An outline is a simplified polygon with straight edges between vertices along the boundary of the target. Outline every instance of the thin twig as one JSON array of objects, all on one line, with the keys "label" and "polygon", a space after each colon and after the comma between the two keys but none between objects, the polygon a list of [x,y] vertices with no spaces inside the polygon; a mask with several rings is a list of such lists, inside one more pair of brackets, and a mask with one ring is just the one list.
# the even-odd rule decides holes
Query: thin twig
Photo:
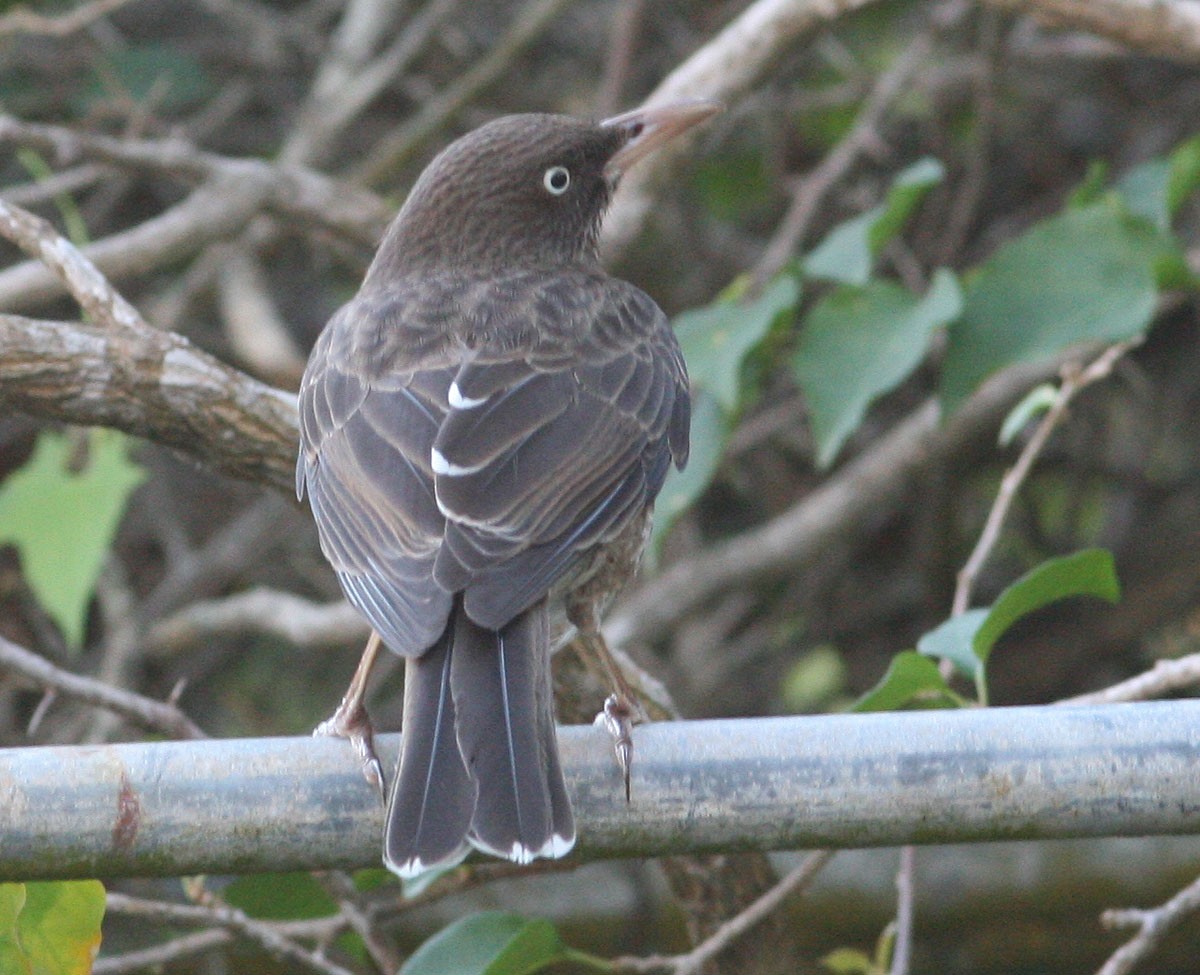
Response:
[{"label": "thin twig", "polygon": [[382,939],[369,913],[368,905],[355,886],[351,877],[342,871],[316,872],[315,879],[338,904],[341,914],[349,928],[359,935],[369,956],[377,969],[386,975],[399,971],[402,959],[394,947]]},{"label": "thin twig", "polygon": [[[310,91],[309,97],[299,116],[300,120],[281,150],[280,159],[286,164],[319,162],[337,136],[385,87],[404,72],[462,0],[432,0],[423,6],[383,53],[370,62],[352,60],[343,44],[331,46]],[[377,17],[377,22],[385,29],[389,25]]]},{"label": "thin twig", "polygon": [[90,975],[117,975],[146,970],[159,970],[170,963],[182,961],[215,948],[227,945],[234,940],[234,935],[224,929],[211,929],[175,938],[148,948],[130,951],[119,955],[98,958],[93,964]]},{"label": "thin twig", "polygon": [[913,932],[915,917],[915,886],[916,848],[908,844],[900,849],[900,862],[895,881],[897,889],[897,910],[895,922],[895,936],[890,971],[890,975],[906,975],[910,971],[913,942]]},{"label": "thin twig", "polygon": [[980,12],[979,34],[980,66],[972,78],[974,105],[971,140],[967,147],[965,168],[943,224],[938,231],[939,256],[937,264],[958,266],[961,262],[961,253],[985,192],[993,139],[999,111],[996,79],[1003,47],[1000,43],[999,16],[995,11],[985,10]]},{"label": "thin twig", "polygon": [[181,739],[200,739],[206,737],[205,733],[176,707],[63,670],[40,656],[0,636],[0,667],[19,673],[42,686],[70,696],[85,703],[107,709],[146,729]]},{"label": "thin twig", "polygon": [[101,18],[127,4],[131,0],[92,0],[67,13],[56,17],[39,14],[22,5],[0,17],[0,37],[22,34],[40,35],[61,38],[81,30]]},{"label": "thin twig", "polygon": [[173,653],[216,637],[250,633],[278,636],[299,648],[362,643],[369,634],[369,627],[358,612],[344,600],[328,603],[317,603],[287,592],[259,587],[209,601],[193,602],[173,615],[153,624],[147,638],[149,646],[156,652],[167,651]]},{"label": "thin twig", "polygon": [[[875,0],[756,0],[716,35],[670,73],[647,99],[645,104],[659,104],[684,98],[704,97],[731,103],[753,88],[782,55],[797,48],[801,37]],[[646,223],[655,201],[654,186],[675,164],[690,142],[685,137],[665,146],[626,175],[603,227],[602,248],[608,258],[628,246]]]},{"label": "thin twig", "polygon": [[147,327],[137,310],[114,289],[91,261],[56,231],[48,221],[13,204],[0,200],[0,233],[42,264],[67,290],[93,320],[113,328],[140,328]]},{"label": "thin twig", "polygon": [[1164,2],[1160,0],[987,0],[990,4],[1004,10],[1025,12],[1056,26],[1090,31],[1145,53],[1158,55],[1194,64],[1200,61],[1200,8],[1193,2]]},{"label": "thin twig", "polygon": [[808,886],[833,857],[836,850],[818,850],[812,852],[765,893],[738,914],[726,921],[711,935],[689,952],[676,956],[625,957],[612,960],[613,971],[642,975],[666,971],[674,975],[694,975],[734,942],[768,917],[790,895]]},{"label": "thin twig", "polygon": [[1022,450],[1015,464],[1004,475],[978,541],[957,577],[951,615],[961,615],[968,608],[977,576],[996,543],[1015,497],[1052,433],[1062,420],[1070,403],[1080,391],[1110,374],[1117,361],[1130,349],[1139,344],[1140,338],[1113,344],[1083,369],[1069,364],[1061,370],[1061,382],[1055,398]]},{"label": "thin twig", "polygon": [[32,206],[60,195],[68,195],[77,193],[98,182],[111,172],[109,168],[100,164],[86,163],[47,176],[30,183],[4,187],[0,193],[0,197],[11,204],[24,207]]},{"label": "thin twig", "polygon": [[[356,975],[349,970],[301,946],[281,930],[281,926],[253,919],[240,910],[214,900],[212,904],[184,905],[138,898],[110,891],[107,895],[107,909],[112,912],[150,918],[167,923],[219,927],[239,934],[256,943],[279,958],[296,962],[322,975]],[[330,923],[344,926],[346,920],[339,916],[332,919],[322,919],[324,928]]]},{"label": "thin twig", "polygon": [[914,72],[924,64],[932,49],[932,38],[927,32],[920,35],[897,56],[886,72],[882,73],[864,103],[850,131],[811,173],[796,182],[790,205],[754,270],[754,278],[760,284],[770,279],[785,265],[804,238],[821,201],[865,150],[879,143],[879,126],[885,112],[904,91]]},{"label": "thin twig", "polygon": [[170,176],[195,186],[227,178],[267,189],[262,204],[275,215],[297,222],[308,230],[321,227],[361,245],[375,246],[395,209],[374,193],[303,167],[276,165],[258,159],[228,157],[202,150],[183,139],[122,139],[77,131],[67,127],[26,122],[11,116],[0,115],[0,144],[29,146],[45,154],[53,165],[70,165],[85,160],[101,161],[125,168]]},{"label": "thin twig", "polygon": [[1185,688],[1200,685],[1200,653],[1174,659],[1158,660],[1151,669],[1134,677],[1100,690],[1061,700],[1055,703],[1067,706],[1084,706],[1156,699]]},{"label": "thin twig", "polygon": [[493,83],[548,26],[552,19],[562,11],[571,0],[529,0],[516,13],[508,29],[485,55],[476,62],[455,81],[423,104],[415,115],[391,135],[381,140],[363,162],[352,170],[354,180],[370,184],[378,183],[392,173],[418,148],[486,87]]},{"label": "thin twig", "polygon": [[644,0],[622,0],[617,6],[610,36],[603,77],[597,98],[596,111],[601,115],[609,115],[618,110],[635,48],[644,8]]},{"label": "thin twig", "polygon": [[1097,975],[1127,975],[1160,944],[1168,932],[1188,915],[1200,912],[1200,877],[1165,903],[1154,909],[1114,909],[1103,912],[1101,923],[1110,930],[1134,927],[1139,930],[1132,939],[1117,950],[1099,969]]}]

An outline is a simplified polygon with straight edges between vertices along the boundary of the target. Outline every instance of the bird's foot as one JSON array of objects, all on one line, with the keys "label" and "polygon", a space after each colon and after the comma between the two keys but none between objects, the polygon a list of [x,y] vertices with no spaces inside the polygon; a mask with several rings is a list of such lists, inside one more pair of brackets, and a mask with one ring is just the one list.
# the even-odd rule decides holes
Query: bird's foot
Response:
[{"label": "bird's foot", "polygon": [[637,715],[635,708],[624,695],[613,693],[606,698],[603,709],[596,717],[595,723],[604,727],[613,739],[615,756],[622,773],[627,804],[631,798],[631,789],[630,780],[633,751],[632,728]]},{"label": "bird's foot", "polygon": [[321,723],[313,731],[313,737],[324,736],[347,738],[359,761],[363,776],[382,796],[384,791],[383,769],[374,748],[373,729],[368,715],[360,700],[352,700],[348,694],[330,717]]}]

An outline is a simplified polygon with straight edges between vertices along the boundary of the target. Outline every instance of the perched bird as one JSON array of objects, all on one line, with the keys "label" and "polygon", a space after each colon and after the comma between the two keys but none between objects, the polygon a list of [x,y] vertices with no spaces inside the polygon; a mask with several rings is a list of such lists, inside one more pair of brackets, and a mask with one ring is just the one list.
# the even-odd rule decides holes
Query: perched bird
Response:
[{"label": "perched bird", "polygon": [[[565,608],[572,623],[596,633],[599,608],[636,565],[648,529],[650,509],[672,461],[682,467],[688,453],[689,397],[685,364],[665,316],[645,292],[604,272],[596,256],[599,225],[622,173],[650,150],[715,113],[711,102],[684,102],[637,110],[596,123],[543,113],[501,117],[451,143],[422,173],[387,232],[356,296],[333,316],[314,347],[300,389],[301,442],[296,490],[309,498],[322,547],[346,594],[388,648],[406,658],[402,753],[387,801],[384,861],[403,877],[460,859],[472,847],[519,862],[565,854],[575,842],[575,825],[558,757],[549,666],[551,609]],[[356,731],[372,642],[333,727]]]}]

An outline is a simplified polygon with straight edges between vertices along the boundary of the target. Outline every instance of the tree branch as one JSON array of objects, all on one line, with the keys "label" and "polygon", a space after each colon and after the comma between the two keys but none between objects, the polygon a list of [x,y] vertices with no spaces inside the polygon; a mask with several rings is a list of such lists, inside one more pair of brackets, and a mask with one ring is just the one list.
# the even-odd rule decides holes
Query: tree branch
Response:
[{"label": "tree branch", "polygon": [[1200,62],[1200,6],[1188,0],[987,0],[991,5],[1005,10],[1027,13],[1052,26],[1089,31],[1139,51],[1190,63]]},{"label": "tree branch", "polygon": [[[716,36],[670,73],[647,99],[646,104],[657,104],[685,98],[703,97],[730,102],[749,91],[784,53],[796,45],[801,37],[823,25],[874,0],[757,0]],[[603,227],[603,246],[609,256],[626,247],[643,228],[653,205],[653,189],[684,152],[689,141],[685,137],[665,146],[626,175]]]},{"label": "tree branch", "polygon": [[1200,912],[1200,879],[1198,879],[1161,906],[1150,910],[1116,909],[1105,911],[1101,918],[1102,924],[1110,930],[1134,927],[1138,929],[1137,934],[1111,956],[1099,970],[1097,975],[1126,975],[1149,956],[1173,927],[1190,914]]},{"label": "tree branch", "polygon": [[293,497],[298,422],[295,396],[268,386],[206,354],[182,337],[145,326],[117,330],[89,324],[45,321],[0,314],[0,401],[12,408],[69,423],[112,427],[177,449],[230,476],[268,485]]},{"label": "tree branch", "polygon": [[25,676],[42,687],[60,692],[85,703],[104,708],[146,729],[183,739],[200,739],[206,737],[203,731],[176,707],[61,669],[42,657],[0,636],[0,667]]}]

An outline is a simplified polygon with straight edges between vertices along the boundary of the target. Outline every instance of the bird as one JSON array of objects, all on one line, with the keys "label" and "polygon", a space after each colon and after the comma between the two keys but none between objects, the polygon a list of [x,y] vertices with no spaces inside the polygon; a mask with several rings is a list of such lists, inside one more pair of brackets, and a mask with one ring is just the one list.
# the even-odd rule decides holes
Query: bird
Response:
[{"label": "bird", "polygon": [[[383,787],[361,699],[380,642],[405,660],[401,755],[386,796],[383,861],[402,878],[458,863],[473,849],[519,863],[564,856],[575,844],[576,827],[558,753],[549,662],[552,629],[565,620],[597,639],[599,612],[638,563],[654,502],[671,464],[683,468],[689,449],[690,398],[686,366],[668,318],[644,291],[606,272],[597,256],[600,225],[622,176],[637,160],[713,115],[720,107],[706,100],[651,105],[596,122],[553,113],[500,116],[450,143],[421,173],[385,234],[356,295],[330,318],[313,349],[301,382],[297,496],[308,499],[322,549],[348,599],[372,626],[373,636],[338,713],[321,727],[352,738],[368,772]],[[628,760],[629,735],[618,733],[617,751]]]}]

